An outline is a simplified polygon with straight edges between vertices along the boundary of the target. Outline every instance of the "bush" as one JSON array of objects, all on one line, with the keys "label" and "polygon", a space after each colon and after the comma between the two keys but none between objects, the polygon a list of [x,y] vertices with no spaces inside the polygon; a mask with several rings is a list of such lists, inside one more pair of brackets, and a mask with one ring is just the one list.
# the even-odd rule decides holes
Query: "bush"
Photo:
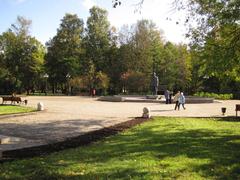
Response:
[{"label": "bush", "polygon": [[218,94],[214,93],[202,92],[198,92],[194,94],[194,96],[205,97],[213,98],[222,100],[226,100],[233,99],[233,94]]}]

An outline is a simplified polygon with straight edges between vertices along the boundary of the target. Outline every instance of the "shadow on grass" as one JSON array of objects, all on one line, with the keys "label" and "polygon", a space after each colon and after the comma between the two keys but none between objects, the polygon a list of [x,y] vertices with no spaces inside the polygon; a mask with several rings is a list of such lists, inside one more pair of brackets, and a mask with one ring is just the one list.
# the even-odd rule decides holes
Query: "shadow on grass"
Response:
[{"label": "shadow on grass", "polygon": [[[208,160],[207,163],[193,164],[189,164],[188,167],[192,172],[200,172],[202,177],[217,179],[240,179],[240,134],[229,134],[222,130],[212,130],[208,128],[197,128],[189,129],[185,128],[180,124],[172,123],[170,118],[167,123],[156,123],[157,119],[152,123],[148,123],[143,126],[137,127],[128,132],[111,137],[87,147],[74,149],[57,153],[45,159],[38,159],[37,165],[33,162],[24,164],[25,168],[21,170],[21,174],[28,178],[37,178],[44,173],[44,177],[55,179],[65,179],[69,178],[76,179],[99,179],[111,179],[122,178],[128,179],[126,176],[138,178],[146,177],[148,173],[140,170],[136,162],[135,167],[129,166],[124,166],[125,161],[142,158],[145,162],[144,156],[149,155],[158,162],[170,158],[177,158],[183,156],[191,159]],[[89,164],[93,164],[95,168],[103,166],[104,170],[100,171],[96,170],[87,170],[87,173],[78,172],[70,174],[59,173],[64,168],[70,168],[81,163],[85,165],[82,169],[87,168]],[[158,164],[159,168],[165,168],[167,169],[173,165],[171,161],[168,161],[164,164]],[[119,161],[114,165],[108,167],[108,163]],[[215,122],[220,123],[225,119],[219,119]],[[18,171],[14,168],[9,168],[9,171]],[[32,175],[27,175],[27,171],[32,171]],[[160,172],[157,177],[165,177]],[[59,163],[60,159],[65,162]],[[171,178],[177,178],[171,175]]]},{"label": "shadow on grass", "polygon": [[42,168],[36,167],[37,169],[27,176],[27,179],[49,179],[53,180],[64,179],[70,179],[83,180],[94,179],[92,180],[101,179],[132,179],[132,177],[139,179],[141,179],[148,173],[146,172],[140,172],[138,171],[134,168],[125,168],[117,169],[113,171],[109,171],[92,173],[86,173],[83,171],[73,172],[69,174],[61,174],[54,172],[50,172],[47,168],[41,167]]},{"label": "shadow on grass", "polygon": [[221,121],[234,122],[240,122],[240,116],[226,116],[228,117],[223,117],[216,120]]}]

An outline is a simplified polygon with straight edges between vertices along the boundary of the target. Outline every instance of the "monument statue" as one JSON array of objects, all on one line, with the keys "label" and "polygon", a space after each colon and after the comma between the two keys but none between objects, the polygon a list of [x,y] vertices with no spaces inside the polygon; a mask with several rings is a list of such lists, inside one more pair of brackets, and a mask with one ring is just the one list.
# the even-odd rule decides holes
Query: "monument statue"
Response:
[{"label": "monument statue", "polygon": [[153,95],[157,95],[159,83],[159,79],[155,72],[153,73],[152,84],[152,91]]}]

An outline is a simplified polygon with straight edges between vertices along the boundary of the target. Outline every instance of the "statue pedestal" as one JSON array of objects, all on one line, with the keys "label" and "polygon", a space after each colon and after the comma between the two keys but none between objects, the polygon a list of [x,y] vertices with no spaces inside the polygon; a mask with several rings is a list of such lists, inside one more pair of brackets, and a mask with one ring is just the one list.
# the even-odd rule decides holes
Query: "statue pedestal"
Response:
[{"label": "statue pedestal", "polygon": [[155,100],[160,99],[161,99],[161,96],[159,95],[146,95],[146,99],[157,99]]}]

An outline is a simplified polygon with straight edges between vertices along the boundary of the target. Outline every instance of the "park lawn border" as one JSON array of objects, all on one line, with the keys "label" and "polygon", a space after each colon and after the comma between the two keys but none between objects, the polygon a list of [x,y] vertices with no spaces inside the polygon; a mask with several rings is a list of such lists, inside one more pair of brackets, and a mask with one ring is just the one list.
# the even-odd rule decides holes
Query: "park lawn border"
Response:
[{"label": "park lawn border", "polygon": [[4,107],[8,106],[15,107],[20,107],[18,106],[25,108],[29,110],[30,111],[11,112],[4,113],[0,114],[0,118],[5,117],[3,118],[7,117],[5,118],[11,117],[15,117],[19,115],[24,116],[22,115],[26,115],[37,112],[37,109],[32,107],[21,106],[19,105],[20,106],[14,105],[10,105],[6,104],[8,105],[1,105],[0,106],[1,109],[1,106],[5,106]]},{"label": "park lawn border", "polygon": [[[198,119],[205,118],[210,118],[208,117],[177,117],[155,116],[148,119],[148,118],[137,117],[133,119],[123,122],[107,127],[102,128],[97,130],[91,131],[78,136],[68,138],[63,141],[47,144],[19,149],[6,151],[2,152],[2,159],[0,159],[0,163],[13,160],[26,158],[30,158],[38,156],[44,156],[50,154],[54,152],[58,152],[66,149],[75,148],[83,146],[86,146],[103,139],[107,137],[112,136],[136,126],[148,121],[154,120],[156,118],[194,118]],[[233,121],[237,122],[240,121],[240,117],[232,116],[226,116],[224,117],[210,117],[213,118],[220,119],[224,118],[227,121]],[[33,112],[31,113],[35,113],[37,112]]]},{"label": "park lawn border", "polygon": [[239,165],[239,149],[240,145],[239,136],[240,121],[234,122],[239,119],[225,118],[175,118],[169,119],[165,117],[155,117],[153,119],[122,132],[112,136],[104,138],[96,142],[75,148],[65,150],[47,155],[35,157],[34,159],[23,159],[1,164],[3,168],[1,172],[1,177],[8,179],[30,178],[45,179],[67,179],[72,177],[74,179],[131,179],[129,177],[133,177],[133,179],[163,179],[167,178],[176,179],[226,179],[230,177],[230,179],[239,179],[240,166]]},{"label": "park lawn border", "polygon": [[144,123],[144,122],[152,120],[153,118],[148,119],[146,118],[139,117],[107,127],[105,127],[101,129],[89,132],[86,133],[75,137],[67,138],[66,140],[50,144],[43,145],[25,148],[15,150],[11,150],[2,152],[2,159],[0,159],[0,163],[17,159],[29,158],[37,156],[47,155],[51,153],[61,151],[66,149],[79,147],[88,145],[92,143],[96,142],[110,136],[115,135],[137,125]]}]

